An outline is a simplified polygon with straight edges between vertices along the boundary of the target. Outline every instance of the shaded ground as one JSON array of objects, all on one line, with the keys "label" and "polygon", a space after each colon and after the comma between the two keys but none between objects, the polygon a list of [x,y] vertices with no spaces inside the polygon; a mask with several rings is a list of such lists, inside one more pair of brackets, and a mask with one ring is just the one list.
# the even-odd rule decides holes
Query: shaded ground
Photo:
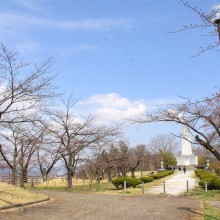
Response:
[{"label": "shaded ground", "polygon": [[5,213],[0,214],[0,219],[9,220],[36,220],[40,219],[55,220],[68,220],[72,219],[87,220],[134,220],[132,219],[140,220],[145,219],[154,220],[158,219],[175,220],[179,219],[183,220],[194,219],[202,219],[200,214],[201,206],[199,200],[184,196],[155,196],[151,195],[135,196],[119,196],[88,194],[70,193],[64,192],[42,191],[46,194],[55,199],[55,200],[40,206],[22,208],[24,209],[22,211]]}]

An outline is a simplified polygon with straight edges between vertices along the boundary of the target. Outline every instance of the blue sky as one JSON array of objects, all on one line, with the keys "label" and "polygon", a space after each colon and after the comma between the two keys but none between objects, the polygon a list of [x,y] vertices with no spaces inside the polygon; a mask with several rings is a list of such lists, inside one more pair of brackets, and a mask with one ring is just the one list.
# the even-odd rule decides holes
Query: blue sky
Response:
[{"label": "blue sky", "polygon": [[[114,121],[123,116],[132,116],[148,109],[147,104],[154,104],[178,101],[180,96],[190,97],[194,99],[199,99],[215,92],[220,83],[219,68],[219,60],[220,52],[215,49],[195,58],[191,56],[196,54],[201,46],[205,46],[212,42],[217,41],[217,36],[211,37],[200,36],[208,32],[200,29],[173,34],[165,33],[169,31],[175,31],[188,24],[201,23],[200,18],[178,0],[69,0],[1,0],[0,9],[0,41],[11,49],[19,51],[22,58],[29,60],[40,61],[52,56],[55,61],[54,68],[59,74],[55,82],[67,96],[71,94],[80,100],[77,107],[79,112],[91,112],[99,115],[102,121]],[[181,133],[181,128],[168,124],[158,124],[126,129],[126,134],[131,144],[146,143],[157,134],[166,134],[170,132]],[[207,1],[201,0],[190,0],[189,3],[202,9],[204,12],[208,12],[213,5],[220,2],[212,0]]]}]

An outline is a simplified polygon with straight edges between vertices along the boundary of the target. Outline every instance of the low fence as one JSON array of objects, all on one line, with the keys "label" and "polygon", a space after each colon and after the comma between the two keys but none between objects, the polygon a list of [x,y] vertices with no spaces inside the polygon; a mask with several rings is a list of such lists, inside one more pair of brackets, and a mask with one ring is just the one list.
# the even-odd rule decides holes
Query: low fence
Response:
[{"label": "low fence", "polygon": [[[182,193],[186,193],[189,194],[189,190],[192,189],[189,184],[189,181],[187,180],[182,182],[182,185],[179,189],[178,186],[176,190],[176,187],[172,184],[171,184],[168,182],[164,181],[161,183],[152,187],[150,187],[150,191],[148,188],[145,192],[145,185],[143,181],[141,187],[141,194],[149,193],[158,194],[164,194],[177,195]],[[126,181],[124,181],[124,185],[123,190],[126,195],[127,192],[127,187]],[[206,186],[206,190],[207,192],[207,188]]]},{"label": "low fence", "polygon": [[[23,178],[23,181],[27,183],[32,183],[30,182],[39,183],[43,182],[43,180],[42,176],[28,176],[27,178]],[[12,181],[12,176],[10,175],[0,175],[0,182],[2,182],[11,183]],[[19,184],[20,182],[20,177],[18,176],[16,176],[16,184]]]}]

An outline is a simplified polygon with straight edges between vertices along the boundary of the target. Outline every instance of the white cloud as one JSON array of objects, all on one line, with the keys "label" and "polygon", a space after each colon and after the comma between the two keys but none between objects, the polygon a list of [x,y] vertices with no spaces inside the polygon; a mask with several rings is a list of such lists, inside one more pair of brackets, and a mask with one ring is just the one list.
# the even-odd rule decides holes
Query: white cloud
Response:
[{"label": "white cloud", "polygon": [[18,51],[23,54],[36,53],[40,51],[41,49],[39,44],[33,41],[31,41],[27,40],[29,41],[24,41],[17,44],[15,45],[17,46],[15,46]]},{"label": "white cloud", "polygon": [[142,115],[146,113],[146,111],[155,109],[164,104],[172,103],[176,103],[176,100],[148,100],[148,101],[141,99],[132,101],[125,97],[123,97],[116,93],[109,93],[107,94],[100,94],[94,95],[89,98],[86,100],[82,100],[78,102],[76,106],[78,111],[81,113],[88,114],[90,113],[98,117],[99,121],[103,123],[114,122],[122,122],[129,118],[134,118],[138,116]]},{"label": "white cloud", "polygon": [[108,93],[110,94],[95,95],[84,101],[80,101],[77,105],[79,108],[81,107],[85,108],[86,106],[87,111],[92,111],[93,114],[98,117],[100,121],[105,122],[110,122],[114,121],[118,122],[128,117],[132,117],[139,114],[143,114],[146,110],[146,106],[144,101],[143,100],[131,101],[130,100],[115,93]]},{"label": "white cloud", "polygon": [[129,29],[129,28],[133,27],[135,21],[134,19],[118,18],[112,18],[104,19],[106,18],[92,19],[70,20],[53,20],[44,18],[32,17],[28,15],[14,14],[5,12],[1,12],[0,15],[0,28],[11,28],[15,29],[22,26],[22,27],[33,26],[33,25],[38,26],[56,29],[63,30],[77,31],[86,30],[109,30],[113,29],[118,28],[125,30]]},{"label": "white cloud", "polygon": [[98,47],[89,45],[81,44],[81,45],[64,47],[60,47],[59,50],[59,54],[62,56],[68,56],[74,53],[83,52],[88,52],[100,49]]},{"label": "white cloud", "polygon": [[36,6],[36,1],[28,0],[16,0],[16,2],[28,9],[32,11],[41,11],[41,10],[37,4]]},{"label": "white cloud", "polygon": [[[65,30],[65,29],[70,30],[108,30],[116,28],[121,28],[126,29],[130,27],[134,22],[134,20],[132,19],[123,19],[112,18],[108,19],[87,19],[71,21],[63,21],[57,22],[55,23],[56,27],[58,27]],[[49,22],[48,25],[54,25],[54,23]]]},{"label": "white cloud", "polygon": [[87,104],[95,104],[106,107],[120,107],[129,106],[131,104],[129,100],[126,98],[120,97],[118,94],[114,93],[110,93],[108,94],[104,94],[91,96],[89,99],[80,103],[82,104],[86,103]]}]

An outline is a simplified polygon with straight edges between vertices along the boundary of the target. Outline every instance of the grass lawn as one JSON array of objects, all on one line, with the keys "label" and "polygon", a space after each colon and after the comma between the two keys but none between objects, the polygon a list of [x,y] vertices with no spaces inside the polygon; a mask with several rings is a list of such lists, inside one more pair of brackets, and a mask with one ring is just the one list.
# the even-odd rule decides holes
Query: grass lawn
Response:
[{"label": "grass lawn", "polygon": [[[101,181],[103,182],[99,184],[88,180],[73,179],[73,187],[70,189],[67,188],[66,179],[52,179],[43,183],[35,183],[33,189],[37,189],[41,190],[45,189],[50,190],[54,190],[70,192],[92,193],[113,194],[125,194],[124,190],[118,190],[113,186],[111,182],[107,182],[107,180]],[[25,185],[26,189],[25,189],[5,183],[0,183],[0,211],[7,207],[20,206],[24,205],[29,203],[30,204],[48,199],[48,196],[41,194],[32,191],[30,182]],[[140,185],[135,188],[127,188],[126,194],[133,195],[138,195],[142,194],[142,189]],[[147,183],[149,184],[145,184],[145,188],[150,187],[152,183]],[[136,173],[137,177],[139,177],[142,175],[140,173]],[[157,184],[160,180],[156,180],[153,184]],[[143,175],[147,175],[146,171]]]},{"label": "grass lawn", "polygon": [[[73,179],[73,187],[69,189],[67,188],[67,184],[65,179],[52,179],[48,181],[43,183],[38,183],[34,184],[34,188],[32,189],[41,190],[45,189],[50,190],[65,191],[70,192],[91,193],[112,194],[112,195],[117,194],[123,194],[125,193],[123,189],[116,189],[112,183],[107,181],[108,180],[104,180],[99,184],[94,181],[85,180],[77,179],[79,180]],[[144,185],[144,189],[146,190],[151,187],[154,186],[158,185],[170,178],[171,174],[170,176],[155,180],[153,182],[145,183]],[[138,185],[137,187],[133,188],[127,188],[126,193],[126,194],[133,195],[141,195],[142,193],[142,185]],[[140,177],[141,176],[140,172],[136,172],[138,173],[135,173],[136,177]],[[144,176],[148,176],[146,175],[149,174],[149,172],[143,173]],[[27,185],[28,189],[31,185]],[[171,175],[175,175],[175,172],[174,174]]]},{"label": "grass lawn", "polygon": [[200,199],[203,203],[204,211],[204,220],[220,220],[220,190],[210,190],[206,192],[205,191],[205,190],[199,187],[198,188],[191,191],[191,195],[196,197]]},{"label": "grass lawn", "polygon": [[31,192],[28,190],[22,189],[22,188],[7,184],[8,183],[1,183],[0,181],[0,210],[4,208],[5,207],[10,207],[14,205],[18,205],[16,206],[23,205],[28,203],[32,203],[48,199],[48,196],[36,193]]},{"label": "grass lawn", "polygon": [[[103,180],[100,184],[87,180],[73,179],[73,187],[70,189],[67,188],[66,179],[52,179],[48,181],[43,183],[35,183],[33,189],[38,190],[51,190],[71,192],[89,193],[93,193],[111,195],[116,195],[125,194],[124,190],[122,189],[119,190],[115,188],[111,182],[107,182],[107,180]],[[30,190],[23,189],[19,187],[10,185],[6,183],[0,183],[0,210],[5,207],[9,207],[15,205],[19,205],[36,202],[48,199],[49,198],[45,195],[34,192]],[[202,201],[204,209],[204,220],[220,220],[220,190],[210,190],[206,192],[200,187],[190,191],[190,195],[198,198]],[[144,184],[144,189],[147,190],[148,188],[162,184],[162,182],[170,178],[171,175],[160,179]],[[142,195],[142,186],[140,185],[135,188],[127,188],[126,194],[135,196]],[[27,189],[31,189],[31,185],[29,183],[25,185]],[[136,173],[136,177],[141,177],[140,173]],[[145,173],[143,175],[145,176],[149,173]],[[176,175],[176,173],[172,174],[172,175]]]}]

